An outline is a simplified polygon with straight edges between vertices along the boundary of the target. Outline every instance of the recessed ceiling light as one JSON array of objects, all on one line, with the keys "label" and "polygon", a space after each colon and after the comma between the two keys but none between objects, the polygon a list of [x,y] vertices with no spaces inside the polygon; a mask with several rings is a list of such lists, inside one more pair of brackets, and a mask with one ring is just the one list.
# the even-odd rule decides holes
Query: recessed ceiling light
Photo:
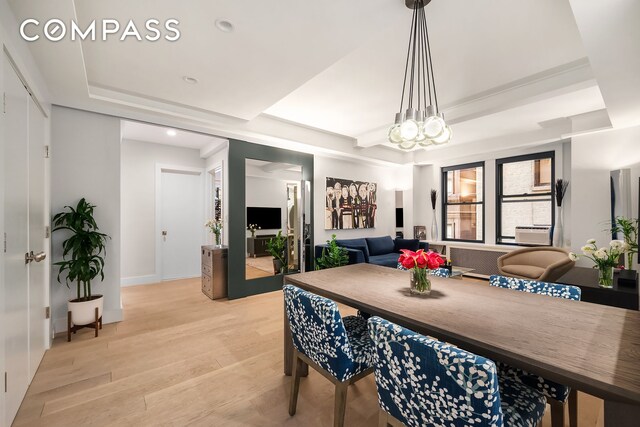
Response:
[{"label": "recessed ceiling light", "polygon": [[215,26],[221,31],[227,33],[229,33],[233,31],[234,27],[232,23],[228,20],[223,18],[215,20]]},{"label": "recessed ceiling light", "polygon": [[186,83],[191,84],[193,85],[198,83],[198,81],[196,78],[188,76],[183,76],[183,79]]},{"label": "recessed ceiling light", "polygon": [[173,129],[170,129],[166,131],[167,135],[173,137],[177,135],[177,131]]}]

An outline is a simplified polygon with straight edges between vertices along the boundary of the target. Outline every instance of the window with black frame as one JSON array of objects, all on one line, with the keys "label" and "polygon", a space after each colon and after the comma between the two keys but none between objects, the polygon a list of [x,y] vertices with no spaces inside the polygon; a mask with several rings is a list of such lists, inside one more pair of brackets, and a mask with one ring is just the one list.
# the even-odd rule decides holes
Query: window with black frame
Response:
[{"label": "window with black frame", "polygon": [[497,191],[496,204],[496,243],[511,244],[516,244],[516,227],[524,227],[553,226],[554,220],[553,185],[555,178],[555,164],[554,152],[545,152],[536,154],[499,159],[496,162],[496,183]]},{"label": "window with black frame", "polygon": [[442,198],[443,208],[442,213],[443,239],[450,241],[484,242],[484,162],[475,163],[442,168],[442,193],[446,197]]}]

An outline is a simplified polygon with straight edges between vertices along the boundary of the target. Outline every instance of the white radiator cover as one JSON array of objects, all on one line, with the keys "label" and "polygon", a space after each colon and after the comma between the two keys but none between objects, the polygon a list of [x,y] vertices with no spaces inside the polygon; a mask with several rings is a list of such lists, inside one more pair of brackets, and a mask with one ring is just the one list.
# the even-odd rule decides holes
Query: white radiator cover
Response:
[{"label": "white radiator cover", "polygon": [[448,256],[453,262],[454,267],[455,266],[475,269],[474,271],[467,275],[472,276],[487,278],[492,275],[499,274],[497,263],[498,258],[506,253],[510,252],[510,249],[503,250],[479,246],[477,247],[464,247],[450,246],[448,249]]}]

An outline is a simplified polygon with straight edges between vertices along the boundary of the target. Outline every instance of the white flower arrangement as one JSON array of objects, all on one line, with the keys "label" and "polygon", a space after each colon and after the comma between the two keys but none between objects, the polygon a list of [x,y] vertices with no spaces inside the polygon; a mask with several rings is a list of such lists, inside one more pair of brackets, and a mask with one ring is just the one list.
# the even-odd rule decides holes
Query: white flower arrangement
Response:
[{"label": "white flower arrangement", "polygon": [[586,254],[589,253],[593,253],[594,251],[593,247],[589,245],[586,245],[581,248],[581,251]]},{"label": "white flower arrangement", "polygon": [[629,244],[621,240],[612,240],[610,243],[610,247],[613,249],[622,250],[620,251],[627,252],[629,248]]},{"label": "white flower arrangement", "polygon": [[204,226],[210,229],[211,232],[217,236],[219,236],[221,232],[223,227],[222,222],[218,220],[211,219],[206,222]]},{"label": "white flower arrangement", "polygon": [[[609,247],[605,247],[597,248],[595,239],[589,239],[586,245],[581,248],[582,254],[593,261],[599,269],[614,267],[618,265],[620,256],[627,252],[629,249],[629,245],[623,241],[619,240],[613,240],[609,243]],[[571,252],[568,257],[573,261],[577,261],[580,257],[578,254]]]}]

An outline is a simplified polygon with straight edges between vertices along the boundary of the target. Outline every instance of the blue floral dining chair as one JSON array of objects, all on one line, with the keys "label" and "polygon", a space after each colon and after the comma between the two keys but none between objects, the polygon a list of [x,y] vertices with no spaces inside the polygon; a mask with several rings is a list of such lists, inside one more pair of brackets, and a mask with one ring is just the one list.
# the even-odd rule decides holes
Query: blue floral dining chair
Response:
[{"label": "blue floral dining chair", "polygon": [[[438,269],[428,270],[429,275],[435,276],[438,277],[449,278],[451,275],[451,271],[445,268],[436,268]],[[403,266],[400,262],[398,262],[397,267],[398,270],[408,271],[408,269]]]},{"label": "blue floral dining chair", "polygon": [[[569,387],[513,367],[501,362],[496,363],[500,374],[514,378],[531,387],[541,392],[550,399],[552,427],[563,427],[565,423],[565,405],[569,406],[569,427],[577,427],[577,393]],[[502,276],[494,275],[490,277],[490,286],[492,286],[524,292],[577,301],[581,300],[581,288],[574,286],[543,282]]]},{"label": "blue floral dining chair", "polygon": [[369,331],[376,353],[375,375],[380,409],[380,425],[399,421],[409,427],[429,426],[524,427],[536,427],[542,418],[546,403],[545,397],[539,392],[511,378],[500,378],[493,361],[431,338],[419,334],[377,317],[372,317],[369,321]]},{"label": "blue floral dining chair", "polygon": [[289,411],[290,415],[295,415],[302,367],[306,364],[316,369],[335,384],[334,426],[343,426],[348,386],[372,372],[374,353],[368,333],[366,320],[359,316],[349,316],[341,318],[336,302],[290,285],[283,286],[286,313],[289,323],[294,347],[292,381]]}]

